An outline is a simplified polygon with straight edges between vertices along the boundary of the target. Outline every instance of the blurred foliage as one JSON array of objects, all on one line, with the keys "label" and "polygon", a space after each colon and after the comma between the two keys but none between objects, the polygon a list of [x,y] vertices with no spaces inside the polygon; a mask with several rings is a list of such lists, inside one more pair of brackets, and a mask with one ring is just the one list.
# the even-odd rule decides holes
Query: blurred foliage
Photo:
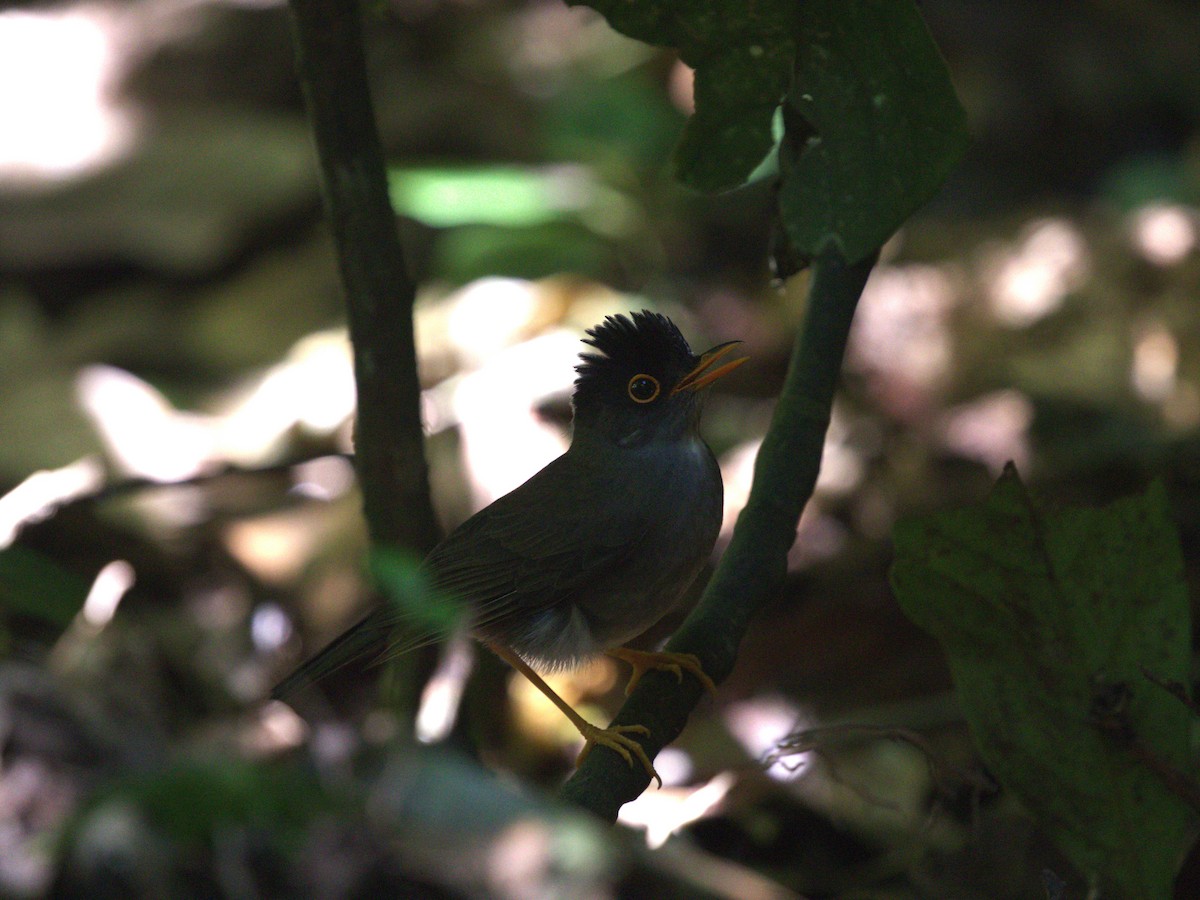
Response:
[{"label": "blurred foliage", "polygon": [[0,551],[0,613],[4,616],[22,616],[36,619],[60,629],[65,629],[81,609],[88,590],[88,583],[76,574],[63,568],[52,556],[16,544]]},{"label": "blurred foliage", "polygon": [[[136,374],[166,405],[139,445],[211,449],[213,466],[187,485],[72,502],[45,521],[27,523],[0,565],[30,616],[6,611],[6,658],[0,667],[0,894],[38,897],[72,865],[50,838],[93,795],[138,815],[100,815],[89,834],[146,852],[126,858],[150,873],[171,847],[132,785],[159,783],[153,808],[219,838],[183,863],[213,893],[234,894],[244,856],[264,843],[243,825],[279,811],[308,832],[288,871],[336,897],[359,889],[487,891],[488,851],[544,832],[482,833],[447,866],[444,833],[427,827],[438,808],[466,833],[484,801],[456,793],[478,768],[431,771],[397,760],[393,781],[427,789],[424,803],[371,830],[360,817],[247,802],[245,792],[305,790],[310,781],[265,775],[274,765],[311,767],[320,787],[366,785],[397,725],[373,706],[353,674],[301,705],[311,733],[265,730],[254,716],[277,676],[359,616],[367,598],[359,498],[299,460],[329,461],[347,448],[347,427],[315,427],[296,413],[319,407],[328,371],[303,377],[301,340],[342,318],[282,6],[141,1],[87,20],[90,34],[110,34],[120,66],[106,92],[137,114],[132,153],[91,171],[0,186],[0,495],[32,473],[94,454],[118,483],[129,471],[78,400],[78,372],[98,362]],[[802,525],[786,590],[745,643],[736,673],[676,744],[691,769],[637,813],[670,839],[692,873],[711,872],[711,857],[812,895],[1026,900],[1057,878],[1067,898],[1085,895],[1086,880],[1007,791],[988,790],[937,644],[904,619],[885,582],[894,518],[982,500],[1008,454],[1048,502],[1107,503],[1163,477],[1191,585],[1200,581],[1200,455],[1196,393],[1200,378],[1200,256],[1194,246],[1200,165],[1200,15],[1193,4],[1162,0],[1066,7],[1026,0],[987,4],[926,0],[920,6],[966,108],[973,144],[949,183],[889,244],[863,305],[818,495]],[[428,289],[419,311],[435,488],[449,523],[470,512],[482,477],[463,458],[477,444],[460,386],[488,384],[490,410],[511,410],[506,435],[565,423],[571,361],[541,377],[528,392],[494,356],[521,358],[526,340],[576,334],[606,313],[651,304],[676,316],[690,339],[744,337],[753,360],[710,399],[705,426],[726,447],[732,491],[770,412],[802,305],[800,284],[771,291],[765,259],[773,203],[767,166],[758,183],[711,198],[674,185],[670,161],[693,98],[692,74],[676,53],[621,38],[589,11],[538,2],[463,4],[393,0],[370,9],[372,74],[380,123],[395,172],[516,176],[555,193],[545,218],[501,226],[506,211],[402,224],[415,277],[461,286],[482,274],[557,275],[502,295]],[[527,781],[552,786],[574,758],[482,658],[455,741]],[[937,759],[870,737],[817,743],[788,782],[763,775],[733,723],[772,704],[815,726],[862,723],[918,730]],[[139,581],[102,630],[61,629],[98,570],[113,559],[129,560]],[[1142,240],[1145,204],[1176,204],[1194,243],[1170,259],[1150,255]],[[565,690],[601,719],[620,701],[603,670],[567,680]],[[549,873],[582,870],[604,854],[575,853],[574,831],[559,829],[561,856],[540,857]],[[210,819],[175,810],[191,793],[211,793]],[[729,772],[735,786],[696,820],[694,811]],[[613,893],[619,877],[592,868],[588,890]],[[1134,371],[1163,372],[1157,393],[1135,386]],[[1013,319],[1011,301],[1031,296],[1051,301]],[[231,783],[188,759],[230,762]],[[213,817],[224,803],[241,816],[229,831]],[[1176,896],[1200,893],[1185,869]],[[425,861],[420,885],[397,876]],[[246,444],[247,422],[272,439]],[[215,862],[235,879],[214,881]]]},{"label": "blurred foliage", "polygon": [[128,805],[163,837],[190,850],[213,848],[225,830],[254,829],[265,834],[282,849],[296,846],[305,826],[317,812],[333,805],[319,782],[309,773],[274,765],[264,765],[221,757],[207,760],[181,760],[162,771],[117,781],[93,797],[79,813],[79,820],[63,833],[67,844],[78,841],[81,825],[108,806]]},{"label": "blurred foliage", "polygon": [[1179,546],[1162,486],[1101,509],[1042,510],[1010,466],[983,505],[898,524],[893,581],[899,603],[916,622],[936,636],[946,651],[964,713],[989,768],[1039,819],[1083,871],[1098,874],[1103,891],[1116,897],[1168,898],[1195,812],[1147,762],[1148,755],[1178,772],[1189,769],[1190,710],[1147,676],[1182,685],[1191,670],[1190,616]]}]

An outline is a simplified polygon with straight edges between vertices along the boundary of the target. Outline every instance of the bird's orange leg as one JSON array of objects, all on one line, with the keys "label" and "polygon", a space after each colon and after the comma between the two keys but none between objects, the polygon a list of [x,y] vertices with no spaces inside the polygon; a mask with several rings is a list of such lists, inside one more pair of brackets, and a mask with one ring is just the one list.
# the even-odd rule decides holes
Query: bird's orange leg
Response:
[{"label": "bird's orange leg", "polygon": [[642,651],[621,647],[606,651],[607,655],[625,661],[632,666],[633,672],[626,686],[625,694],[629,695],[646,671],[653,669],[672,671],[681,682],[684,669],[698,679],[709,694],[715,696],[716,686],[710,677],[704,672],[699,660],[695,655],[684,653]]},{"label": "bird's orange leg", "polygon": [[595,745],[605,746],[620,754],[631,767],[635,756],[650,776],[662,787],[662,780],[656,771],[641,744],[625,733],[650,734],[649,729],[641,725],[625,725],[602,728],[589,723],[558,695],[527,663],[511,650],[498,644],[488,644],[489,649],[523,675],[557,707],[571,722],[585,739],[585,744],[577,760],[577,765],[581,763]]}]

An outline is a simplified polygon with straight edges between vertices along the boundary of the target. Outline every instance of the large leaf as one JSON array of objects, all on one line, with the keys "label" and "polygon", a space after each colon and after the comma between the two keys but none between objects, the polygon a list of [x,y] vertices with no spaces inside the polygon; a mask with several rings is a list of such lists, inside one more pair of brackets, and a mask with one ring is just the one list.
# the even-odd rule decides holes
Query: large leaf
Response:
[{"label": "large leaf", "polygon": [[827,240],[835,240],[851,263],[865,258],[878,249],[901,224],[935,194],[964,151],[967,143],[966,120],[938,51],[913,4],[894,0],[804,0],[798,26],[796,79],[788,98],[788,134],[780,149],[780,170],[784,175],[779,198],[783,227],[800,255],[813,257]]},{"label": "large leaf", "polygon": [[611,0],[571,0],[598,10],[616,30],[641,41],[678,48],[681,59],[695,69],[695,113],[687,124],[676,154],[677,175],[685,184],[712,192],[742,185],[774,145],[773,121],[784,100],[785,139],[780,146],[780,210],[783,227],[799,259],[814,257],[826,241],[835,240],[850,263],[867,258],[914,212],[934,195],[964,151],[967,140],[965,120],[943,62],[913,3],[901,0]]},{"label": "large leaf", "polygon": [[587,5],[601,13],[615,30],[644,42],[677,48],[681,59],[695,70],[695,113],[685,127],[675,158],[677,176],[687,185],[707,192],[741,186],[774,145],[771,122],[791,83],[795,46],[796,19],[801,3],[791,0],[569,0],[570,5]]},{"label": "large leaf", "polygon": [[[1021,800],[1083,871],[1098,874],[1112,897],[1168,898],[1191,816],[1188,809],[1144,760],[1151,755],[1163,766],[1185,767],[1188,756],[1189,713],[1175,698],[1146,679],[1142,668],[1171,681],[1187,682],[1190,650],[1189,612],[1179,547],[1161,485],[1102,509],[1043,510],[1032,500],[1011,465],[983,505],[902,523],[897,527],[893,585],[905,613],[940,641],[948,658],[959,698],[983,759],[1002,784]],[[1102,726],[1097,714],[1114,715],[1108,700],[1124,698],[1116,713],[1122,735]]]}]

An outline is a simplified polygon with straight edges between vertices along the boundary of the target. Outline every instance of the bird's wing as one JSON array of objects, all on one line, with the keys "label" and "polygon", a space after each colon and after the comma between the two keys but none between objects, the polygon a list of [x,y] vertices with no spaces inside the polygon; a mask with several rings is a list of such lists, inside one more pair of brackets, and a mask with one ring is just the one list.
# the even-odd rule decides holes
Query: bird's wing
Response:
[{"label": "bird's wing", "polygon": [[[645,535],[647,528],[640,493],[618,483],[602,468],[577,459],[568,453],[555,460],[525,483],[464,522],[433,549],[421,567],[438,595],[467,604],[474,625],[502,625],[511,615],[535,613],[563,600],[603,572],[615,567]],[[375,664],[446,636],[420,617],[391,602],[380,606],[306,662],[273,690],[274,697],[283,697],[359,658]]]},{"label": "bird's wing", "polygon": [[499,622],[516,612],[527,613],[551,606],[567,598],[602,572],[616,566],[640,542],[649,526],[640,493],[617,483],[603,466],[593,465],[567,452],[528,481],[463,523],[430,554],[424,566],[437,589],[471,604],[477,625]]}]

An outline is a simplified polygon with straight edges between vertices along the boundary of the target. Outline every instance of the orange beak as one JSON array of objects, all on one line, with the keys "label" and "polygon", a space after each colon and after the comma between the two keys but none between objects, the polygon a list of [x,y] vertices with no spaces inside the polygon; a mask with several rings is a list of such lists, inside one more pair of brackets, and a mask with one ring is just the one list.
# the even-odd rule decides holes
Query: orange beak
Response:
[{"label": "orange beak", "polygon": [[698,391],[710,385],[718,379],[726,375],[747,361],[748,357],[734,359],[714,368],[717,362],[729,354],[740,341],[732,341],[715,346],[702,354],[696,367],[684,376],[672,390],[672,396],[685,390]]}]

